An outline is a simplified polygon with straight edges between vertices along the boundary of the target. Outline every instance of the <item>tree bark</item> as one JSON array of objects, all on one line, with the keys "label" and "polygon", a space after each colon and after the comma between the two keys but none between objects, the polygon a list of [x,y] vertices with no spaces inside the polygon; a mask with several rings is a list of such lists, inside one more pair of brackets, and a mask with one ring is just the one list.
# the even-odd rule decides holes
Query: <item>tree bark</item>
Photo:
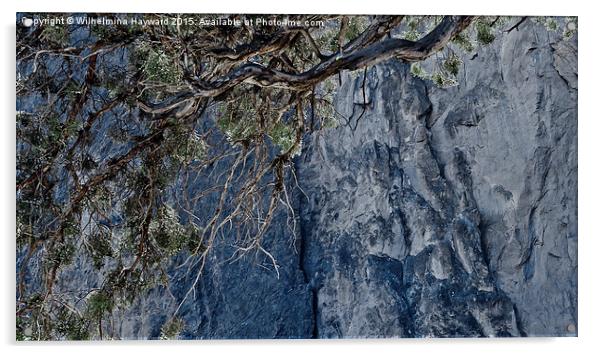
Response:
[{"label": "tree bark", "polygon": [[234,69],[228,74],[209,82],[198,80],[191,82],[193,90],[182,93],[176,97],[158,104],[140,104],[141,109],[149,113],[164,113],[178,107],[194,98],[203,97],[215,97],[222,94],[243,82],[263,87],[275,87],[299,91],[305,91],[323,80],[344,70],[355,70],[374,65],[394,57],[407,62],[415,62],[424,60],[440,50],[454,37],[467,27],[474,18],[470,16],[446,16],[434,29],[421,39],[417,41],[394,38],[378,41],[383,37],[399,23],[399,19],[380,20],[371,26],[353,41],[346,46],[343,50],[328,57],[312,68],[302,73],[296,74],[269,68],[256,63],[245,63]]}]

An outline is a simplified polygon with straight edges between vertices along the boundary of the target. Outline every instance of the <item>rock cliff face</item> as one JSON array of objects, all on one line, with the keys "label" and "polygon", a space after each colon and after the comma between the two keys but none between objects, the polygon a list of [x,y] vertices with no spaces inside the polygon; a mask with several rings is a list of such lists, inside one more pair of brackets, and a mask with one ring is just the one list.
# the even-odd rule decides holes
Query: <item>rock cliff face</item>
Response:
[{"label": "rock cliff face", "polygon": [[[525,27],[506,36],[502,41],[465,60],[465,74],[458,87],[445,90],[434,88],[411,76],[408,67],[394,61],[369,69],[366,87],[362,87],[363,80],[346,78],[337,101],[338,110],[350,120],[349,125],[308,139],[309,146],[297,165],[305,196],[300,197],[305,254],[302,262],[313,292],[318,337],[495,336],[563,336],[576,334],[577,275],[577,100],[576,43],[552,41],[546,31]],[[363,116],[364,88],[369,104]]]},{"label": "rock cliff face", "polygon": [[[457,87],[442,90],[410,75],[408,66],[394,60],[368,69],[366,79],[345,73],[336,100],[337,110],[350,121],[332,130],[305,137],[303,154],[294,162],[300,189],[295,190],[296,232],[291,233],[284,209],[275,219],[264,245],[279,261],[279,278],[267,261],[251,256],[231,263],[227,237],[206,267],[193,296],[180,311],[188,325],[183,334],[186,338],[302,338],[520,336],[575,336],[577,328],[577,40],[563,41],[543,29],[525,24],[477,53],[464,56],[463,77]],[[168,313],[194,281],[194,275],[174,269],[173,298],[161,289],[151,292],[120,321],[122,338],[156,337]],[[363,112],[364,91],[368,104]]]}]

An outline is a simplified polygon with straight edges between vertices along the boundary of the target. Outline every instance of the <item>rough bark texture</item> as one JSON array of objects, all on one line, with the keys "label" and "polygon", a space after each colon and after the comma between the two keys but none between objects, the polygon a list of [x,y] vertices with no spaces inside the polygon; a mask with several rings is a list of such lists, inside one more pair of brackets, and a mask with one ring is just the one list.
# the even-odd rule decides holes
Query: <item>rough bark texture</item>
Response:
[{"label": "rough bark texture", "polygon": [[[577,329],[577,41],[560,41],[544,29],[525,24],[479,51],[478,55],[464,55],[464,74],[458,87],[442,90],[409,75],[409,66],[394,59],[368,69],[366,85],[367,110],[363,113],[362,75],[344,74],[335,104],[340,113],[351,118],[350,124],[305,137],[303,153],[295,162],[300,189],[295,192],[297,232],[292,234],[284,207],[277,213],[263,245],[278,259],[280,278],[265,258],[248,256],[235,262],[228,260],[232,253],[227,235],[216,249],[192,297],[179,311],[186,323],[184,338],[286,338],[468,336],[575,336]],[[162,325],[191,285],[196,273],[174,268],[173,298],[162,288],[144,295],[134,308],[113,317],[120,338],[157,338]],[[91,273],[78,269],[63,277],[71,281],[92,279]],[[212,208],[210,199],[203,208],[208,214]]]}]

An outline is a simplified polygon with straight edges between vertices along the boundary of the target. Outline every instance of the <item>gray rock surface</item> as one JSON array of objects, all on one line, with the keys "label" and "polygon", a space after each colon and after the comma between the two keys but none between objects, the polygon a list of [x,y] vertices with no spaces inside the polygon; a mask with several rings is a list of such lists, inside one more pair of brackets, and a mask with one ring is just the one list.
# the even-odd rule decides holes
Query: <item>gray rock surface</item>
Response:
[{"label": "gray rock surface", "polygon": [[465,57],[464,76],[456,88],[438,89],[411,76],[407,66],[394,61],[369,69],[366,92],[370,104],[362,116],[361,78],[346,77],[336,102],[338,110],[351,121],[337,129],[307,138],[308,147],[296,167],[305,195],[300,198],[305,252],[303,265],[311,285],[316,306],[316,331],[319,337],[508,336],[576,336],[577,314],[577,100],[576,42],[556,40],[542,28],[525,26],[480,51],[476,58]]}]

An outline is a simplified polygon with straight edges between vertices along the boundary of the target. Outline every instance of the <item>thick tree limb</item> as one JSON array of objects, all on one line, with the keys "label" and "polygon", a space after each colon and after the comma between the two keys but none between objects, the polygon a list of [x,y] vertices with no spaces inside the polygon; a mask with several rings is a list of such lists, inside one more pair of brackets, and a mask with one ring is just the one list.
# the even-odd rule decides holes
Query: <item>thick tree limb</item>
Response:
[{"label": "thick tree limb", "polygon": [[[201,81],[191,82],[195,91],[182,92],[174,103],[174,99],[158,104],[144,104],[140,107],[145,111],[151,113],[162,113],[175,108],[195,97],[215,97],[222,94],[243,82],[264,87],[275,87],[299,91],[311,90],[311,87],[327,78],[344,70],[355,70],[374,65],[394,57],[409,62],[414,62],[424,60],[440,50],[454,37],[468,26],[473,18],[469,16],[446,16],[433,30],[417,42],[394,38],[374,42],[383,37],[391,27],[382,22],[371,28],[369,33],[361,35],[344,49],[344,53],[336,53],[305,72],[298,74],[284,72],[254,63],[246,63],[235,69],[226,75],[210,82]],[[352,48],[355,50],[346,51]]]}]

